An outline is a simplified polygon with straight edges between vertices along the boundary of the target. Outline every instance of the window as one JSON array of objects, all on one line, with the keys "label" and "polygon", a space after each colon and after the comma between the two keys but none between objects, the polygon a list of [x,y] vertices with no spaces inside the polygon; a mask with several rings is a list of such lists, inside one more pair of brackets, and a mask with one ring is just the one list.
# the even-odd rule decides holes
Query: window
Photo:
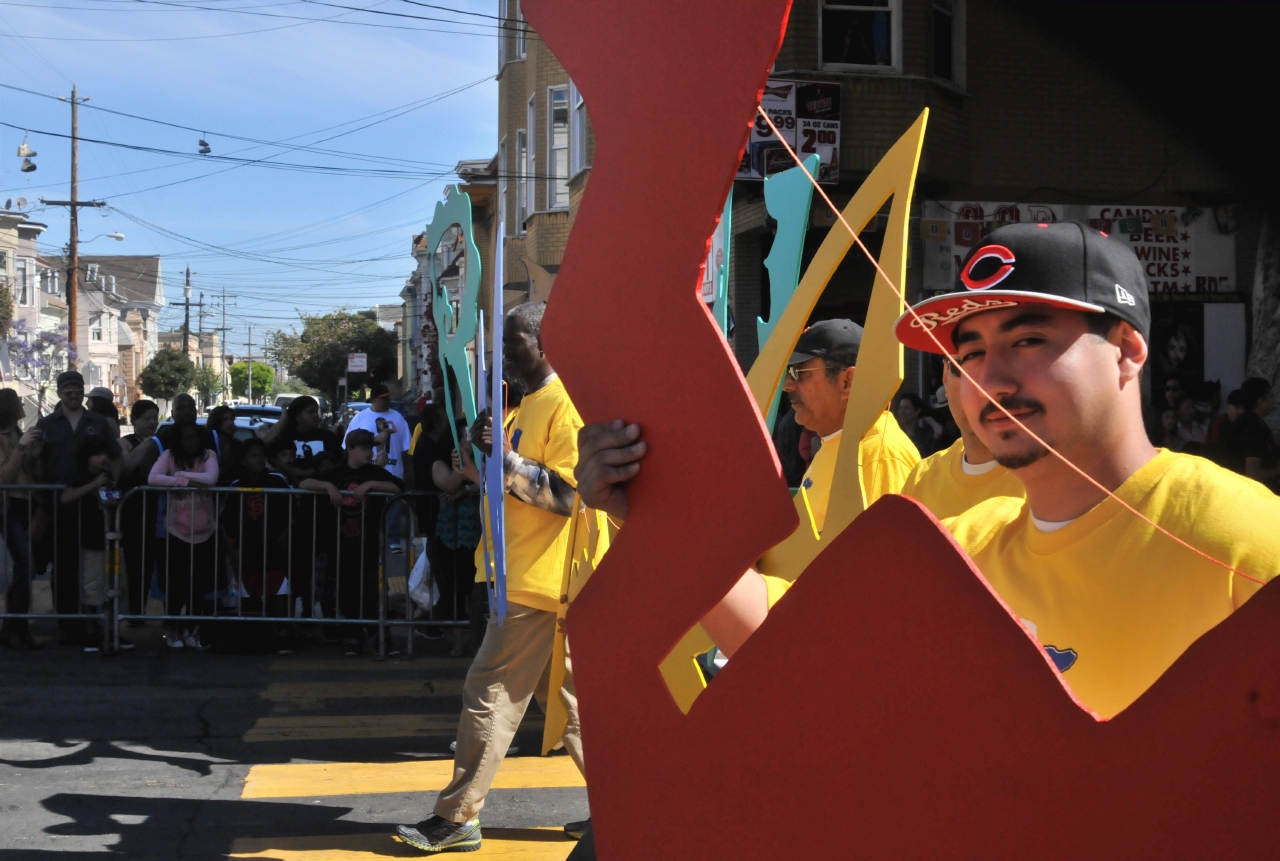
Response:
[{"label": "window", "polygon": [[933,0],[932,6],[933,30],[933,75],[937,78],[964,87],[964,0]]},{"label": "window", "polygon": [[525,174],[528,157],[527,146],[527,133],[525,129],[519,129],[516,134],[516,150],[517,169],[516,184],[517,204],[516,208],[517,216],[516,233],[524,233],[524,223],[528,216],[528,209],[527,184]]},{"label": "window", "polygon": [[96,315],[90,319],[90,335],[92,341],[99,342],[103,341],[103,321],[101,315]]},{"label": "window", "polygon": [[571,81],[570,86],[571,126],[570,133],[571,156],[570,171],[571,177],[587,167],[586,158],[586,114],[585,103],[581,93]]},{"label": "window", "polygon": [[505,137],[499,142],[498,159],[498,213],[499,223],[508,229],[507,218],[507,203],[508,183],[507,172],[508,168],[507,141]]},{"label": "window", "polygon": [[516,0],[515,18],[516,38],[516,59],[525,59],[527,55],[527,44],[526,25],[520,4],[520,0]]},{"label": "window", "polygon": [[8,253],[6,250],[0,249],[0,278],[7,278],[8,274]]},{"label": "window", "polygon": [[569,175],[569,92],[567,86],[548,87],[548,162],[547,209],[566,209],[569,205],[568,179]]},{"label": "window", "polygon": [[525,197],[528,214],[532,214],[536,209],[535,187],[536,165],[536,110],[535,96],[531,95],[527,103],[527,115],[526,156],[523,168],[524,182],[526,186]]},{"label": "window", "polygon": [[506,63],[506,46],[508,34],[507,24],[508,8],[507,0],[499,0],[498,13],[499,22],[498,27],[498,64],[499,72],[503,68]]},{"label": "window", "polygon": [[15,272],[13,294],[18,307],[32,306],[35,292],[32,288],[31,279],[34,268],[33,261],[25,258],[16,258],[15,263]]},{"label": "window", "polygon": [[900,0],[866,0],[847,2],[840,0],[824,0],[821,12],[821,48],[823,65],[872,71],[893,72],[899,71],[901,46],[901,29]]}]

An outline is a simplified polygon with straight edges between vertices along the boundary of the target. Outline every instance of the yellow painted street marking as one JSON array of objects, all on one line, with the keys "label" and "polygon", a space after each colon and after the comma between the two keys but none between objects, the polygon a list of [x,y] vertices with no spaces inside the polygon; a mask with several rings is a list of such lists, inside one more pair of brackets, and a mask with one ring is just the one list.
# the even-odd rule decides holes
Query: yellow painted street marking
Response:
[{"label": "yellow painted street marking", "polygon": [[370,681],[284,682],[271,682],[261,694],[261,698],[270,701],[397,697],[455,697],[461,695],[464,679],[432,680],[394,679],[379,679]]},{"label": "yellow painted street marking", "polygon": [[[254,765],[246,776],[241,798],[290,798],[421,792],[437,792],[445,788],[453,777],[454,761],[449,760],[420,760],[390,763],[311,763]],[[528,756],[505,758],[493,783],[494,789],[568,788],[585,786],[584,779],[568,756],[545,757]]]},{"label": "yellow painted street marking", "polygon": [[[405,714],[401,715],[271,715],[260,717],[242,739],[246,742],[262,742],[417,737],[428,736],[453,738],[459,720],[457,714]],[[526,719],[521,728],[541,731],[542,719]]]},{"label": "yellow painted street marking", "polygon": [[[229,857],[276,859],[280,861],[368,861],[388,857],[422,857],[422,853],[400,842],[388,832],[389,833],[287,838],[236,838]],[[564,861],[576,843],[567,839],[559,828],[539,828],[535,829],[483,829],[481,849],[466,857],[478,860],[485,858],[521,859],[525,861]]]},{"label": "yellow painted street marking", "polygon": [[400,671],[417,670],[425,671],[440,670],[451,670],[465,672],[471,664],[471,658],[423,657],[411,660],[393,659],[378,661],[367,658],[329,658],[311,659],[301,656],[275,658],[269,666],[269,672],[356,672],[396,670]]}]

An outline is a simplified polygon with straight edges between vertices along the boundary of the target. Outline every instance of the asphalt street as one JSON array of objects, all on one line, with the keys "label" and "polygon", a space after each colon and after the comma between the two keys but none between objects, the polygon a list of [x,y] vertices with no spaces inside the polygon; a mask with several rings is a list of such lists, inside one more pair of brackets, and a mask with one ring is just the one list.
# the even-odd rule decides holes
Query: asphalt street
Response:
[{"label": "asphalt street", "polygon": [[[468,659],[446,657],[448,640],[416,640],[416,658],[343,657],[339,648],[316,642],[290,656],[233,656],[164,649],[156,626],[133,630],[142,643],[115,657],[58,646],[52,624],[43,621],[34,629],[49,642],[41,652],[0,654],[0,861],[99,859],[111,854],[136,859],[215,859],[229,857],[292,859],[354,859],[415,856],[415,851],[389,837],[392,824],[422,820],[451,773],[450,743],[454,735]],[[538,757],[543,716],[532,705],[482,814],[484,848],[470,858],[493,856],[563,860],[573,846],[560,831],[565,822],[587,817],[586,791],[567,756]]]}]

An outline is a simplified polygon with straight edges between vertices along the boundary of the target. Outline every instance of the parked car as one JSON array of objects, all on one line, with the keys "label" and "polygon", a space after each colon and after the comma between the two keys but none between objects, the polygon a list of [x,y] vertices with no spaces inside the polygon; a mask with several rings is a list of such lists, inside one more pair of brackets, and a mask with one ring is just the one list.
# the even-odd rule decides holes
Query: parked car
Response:
[{"label": "parked car", "polygon": [[256,417],[262,419],[268,419],[274,422],[280,420],[283,414],[283,409],[279,406],[244,404],[233,404],[232,409],[237,418],[244,417]]},{"label": "parked car", "polygon": [[[236,415],[234,436],[237,440],[244,441],[263,432],[279,419],[278,415],[274,417],[256,416],[246,416]],[[207,423],[207,416],[201,416],[196,419],[196,425],[203,426]],[[163,422],[160,427],[172,426],[174,420],[170,419]]]}]

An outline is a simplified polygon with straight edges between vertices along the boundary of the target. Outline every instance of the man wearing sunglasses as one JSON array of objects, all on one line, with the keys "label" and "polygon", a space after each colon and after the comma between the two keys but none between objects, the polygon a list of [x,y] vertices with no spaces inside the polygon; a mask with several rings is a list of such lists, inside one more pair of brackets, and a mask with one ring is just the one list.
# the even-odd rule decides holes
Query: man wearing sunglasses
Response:
[{"label": "man wearing sunglasses", "polygon": [[[790,358],[783,382],[783,391],[788,395],[798,425],[818,435],[822,443],[801,481],[801,492],[805,495],[818,532],[823,528],[850,393],[863,331],[861,326],[845,318],[816,322],[802,333]],[[919,461],[919,452],[889,411],[884,411],[859,442],[859,471],[868,506],[885,494],[900,492],[907,477]]]}]

